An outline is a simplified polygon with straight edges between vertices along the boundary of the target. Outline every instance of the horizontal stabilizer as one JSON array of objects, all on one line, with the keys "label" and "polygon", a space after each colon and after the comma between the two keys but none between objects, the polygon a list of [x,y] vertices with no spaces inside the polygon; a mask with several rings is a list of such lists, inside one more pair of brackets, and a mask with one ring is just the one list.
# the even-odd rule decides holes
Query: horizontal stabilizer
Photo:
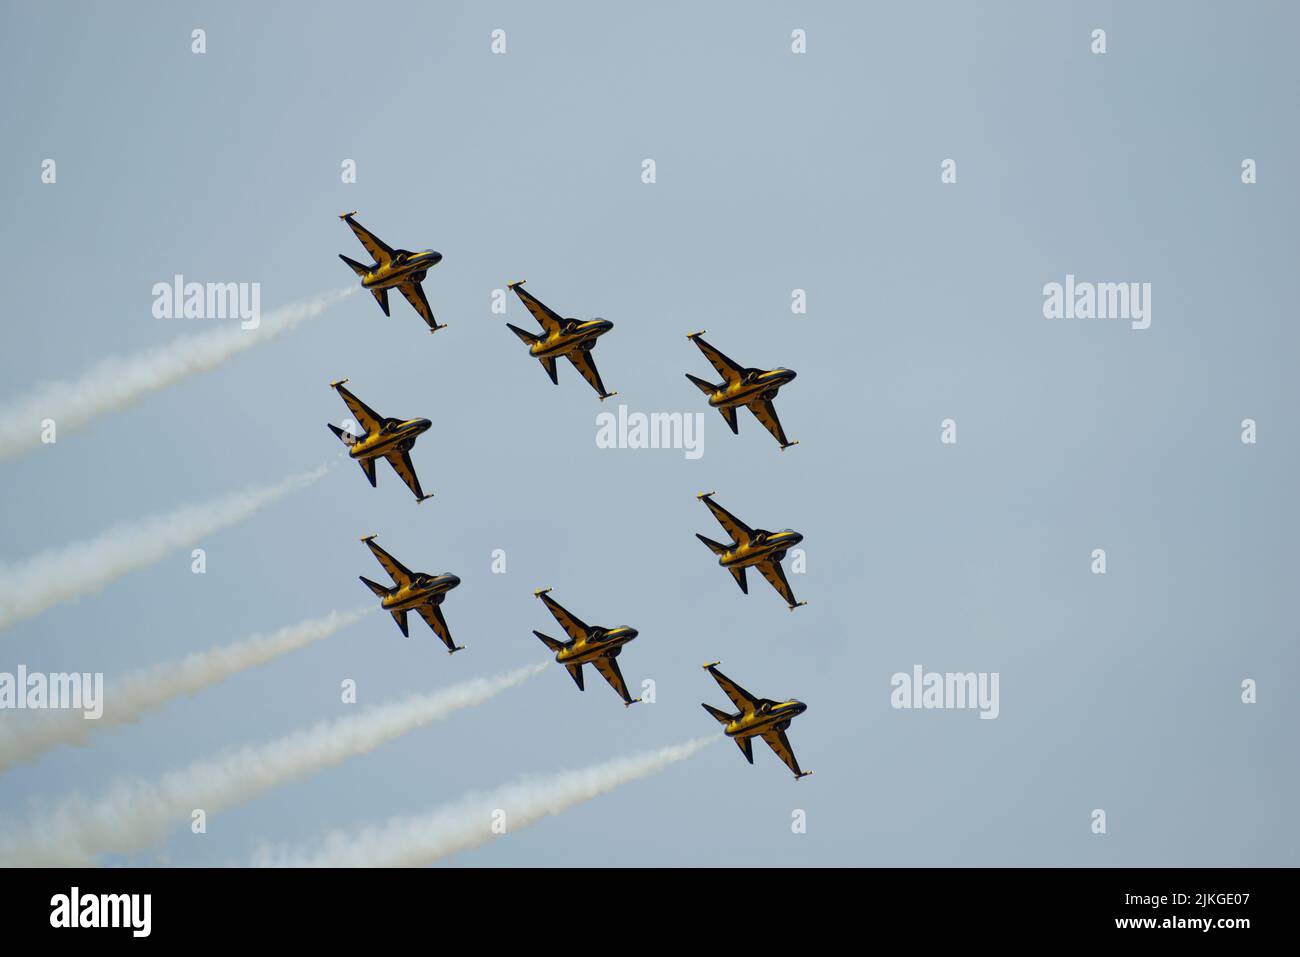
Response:
[{"label": "horizontal stabilizer", "polygon": [[363,576],[358,576],[361,582],[367,585],[374,594],[382,597],[387,595],[390,589]]},{"label": "horizontal stabilizer", "polygon": [[356,274],[362,276],[366,275],[369,271],[368,267],[344,255],[339,254],[339,258],[353,269]]},{"label": "horizontal stabilizer", "polygon": [[711,395],[718,389],[715,385],[704,380],[689,373],[686,373],[686,377],[693,383],[706,395]]},{"label": "horizontal stabilizer", "polygon": [[565,643],[552,638],[537,631],[532,632],[552,651],[559,651],[565,647]]},{"label": "horizontal stabilizer", "polygon": [[724,712],[706,703],[702,703],[702,707],[721,724],[728,724],[731,720],[731,716]]},{"label": "horizontal stabilizer", "polygon": [[696,533],[696,537],[708,547],[715,554],[720,555],[724,553],[728,550],[728,546],[722,544],[708,538],[701,534]]},{"label": "horizontal stabilizer", "polygon": [[332,424],[328,424],[330,429],[345,445],[351,446],[360,441],[361,437],[355,435]]},{"label": "horizontal stabilizer", "polygon": [[513,332],[526,344],[531,345],[539,341],[540,337],[528,331],[507,322],[507,327]]}]

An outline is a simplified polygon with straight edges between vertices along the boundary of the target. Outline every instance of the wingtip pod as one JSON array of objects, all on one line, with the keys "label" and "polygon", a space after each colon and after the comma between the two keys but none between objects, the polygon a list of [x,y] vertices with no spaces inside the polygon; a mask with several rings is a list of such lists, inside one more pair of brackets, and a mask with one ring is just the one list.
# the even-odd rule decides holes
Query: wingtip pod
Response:
[{"label": "wingtip pod", "polygon": [[703,667],[706,670],[712,668],[721,664],[720,660],[718,661],[714,661],[704,664]]},{"label": "wingtip pod", "polygon": [[639,697],[624,702],[625,708],[630,707],[632,704],[639,703],[643,700]]},{"label": "wingtip pod", "polygon": [[373,541],[377,538],[377,533],[373,533],[368,535],[361,538],[360,541],[366,543]]},{"label": "wingtip pod", "polygon": [[715,494],[715,491],[710,491],[704,492],[697,493],[697,500],[702,500],[707,498]]},{"label": "wingtip pod", "polygon": [[347,377],[342,379],[336,380],[330,383],[330,387],[336,389],[349,381]]},{"label": "wingtip pod", "polygon": [[465,646],[461,645],[457,645],[449,649],[448,653],[451,655],[457,652],[457,651],[464,650]]},{"label": "wingtip pod", "polygon": [[780,446],[780,451],[783,451],[788,448],[795,446],[800,444],[798,440],[793,441]]},{"label": "wingtip pod", "polygon": [[792,612],[796,608],[805,606],[808,604],[806,600],[797,602],[788,606],[788,610]]},{"label": "wingtip pod", "polygon": [[534,596],[539,598],[543,595],[549,593],[552,589],[551,585],[546,587],[534,590]]},{"label": "wingtip pod", "polygon": [[701,330],[687,334],[687,338],[692,341],[701,336],[705,334],[707,330]]},{"label": "wingtip pod", "polygon": [[340,220],[345,220],[352,216],[356,215],[357,211],[354,210],[349,212],[344,212],[339,215]]},{"label": "wingtip pod", "polygon": [[430,493],[422,496],[416,498],[417,505],[426,500],[430,499],[434,497],[434,493]]},{"label": "wingtip pod", "polygon": [[619,394],[616,390],[599,396],[600,400],[603,402],[605,399],[613,397]]},{"label": "wingtip pod", "polygon": [[808,771],[804,771],[800,773],[795,775],[795,780],[797,781],[805,777],[813,775],[815,773],[810,770]]},{"label": "wingtip pod", "polygon": [[527,280],[516,280],[508,283],[508,288],[513,289],[517,287],[525,284]]}]

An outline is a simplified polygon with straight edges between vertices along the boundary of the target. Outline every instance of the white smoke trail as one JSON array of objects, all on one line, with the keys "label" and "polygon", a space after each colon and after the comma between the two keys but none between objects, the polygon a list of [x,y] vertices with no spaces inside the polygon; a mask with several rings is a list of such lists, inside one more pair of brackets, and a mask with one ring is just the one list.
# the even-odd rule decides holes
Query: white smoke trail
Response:
[{"label": "white smoke trail", "polygon": [[77,379],[49,382],[37,387],[32,394],[0,406],[0,460],[16,457],[41,445],[42,420],[51,419],[60,431],[78,429],[101,416],[122,409],[146,395],[213,368],[232,357],[292,329],[357,291],[355,286],[282,307],[265,315],[255,329],[242,329],[236,322],[205,332],[178,338],[169,343],[132,356],[103,358]]},{"label": "white smoke trail", "polygon": [[218,530],[244,520],[268,504],[321,478],[331,466],[323,465],[311,471],[294,475],[272,485],[249,489],[204,503],[182,507],[167,513],[113,526],[95,538],[51,549],[11,565],[0,566],[0,630],[62,602],[93,593],[126,574],[154,563],[178,548],[186,547]]},{"label": "white smoke trail", "polygon": [[495,812],[502,811],[507,834],[613,790],[622,785],[650,775],[689,757],[720,738],[717,734],[674,745],[543,778],[526,779],[485,794],[472,794],[425,815],[393,818],[381,825],[371,826],[350,833],[338,831],[328,834],[317,851],[289,851],[264,846],[253,856],[255,866],[330,867],[409,867],[426,865],[451,854],[486,844],[501,835],[492,830]]},{"label": "white smoke trail", "polygon": [[242,641],[191,654],[182,660],[131,672],[111,681],[104,690],[102,716],[90,721],[81,710],[23,712],[24,721],[11,717],[0,723],[0,774],[10,766],[33,758],[58,746],[83,743],[94,733],[128,723],[182,695],[191,695],[237,674],[332,635],[374,609],[372,605],[364,610],[338,612],[285,627],[269,635],[254,635]]},{"label": "white smoke trail", "polygon": [[102,797],[92,800],[73,794],[37,811],[30,825],[0,833],[0,866],[84,866],[94,864],[98,855],[137,852],[164,839],[172,827],[189,819],[193,810],[200,807],[209,815],[230,808],[275,787],[362,754],[461,709],[480,704],[542,671],[549,663],[543,662],[494,677],[477,679],[433,693],[419,694],[351,716],[321,723],[265,744],[241,748],[169,773],[154,782],[131,778],[114,783]]}]

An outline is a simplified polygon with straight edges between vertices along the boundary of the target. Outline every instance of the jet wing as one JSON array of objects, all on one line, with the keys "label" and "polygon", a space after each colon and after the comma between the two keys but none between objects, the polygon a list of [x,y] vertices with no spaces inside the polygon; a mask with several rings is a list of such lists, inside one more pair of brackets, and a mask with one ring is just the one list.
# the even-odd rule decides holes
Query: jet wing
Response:
[{"label": "jet wing", "polygon": [[393,259],[393,249],[352,218],[351,213],[343,218],[378,265],[384,265]]},{"label": "jet wing", "polygon": [[791,444],[787,439],[772,402],[765,399],[757,399],[747,404],[749,409],[759,421],[784,448]]},{"label": "jet wing", "polygon": [[727,382],[733,382],[740,378],[744,371],[742,367],[710,345],[698,336],[693,336],[692,339],[722,378]]},{"label": "jet wing", "polygon": [[549,335],[559,331],[563,323],[563,318],[522,288],[522,284],[517,283],[510,285],[533,316]]},{"label": "jet wing", "polygon": [[585,690],[582,668],[582,664],[573,665],[566,665],[566,669],[576,683],[580,690]]},{"label": "jet wing", "polygon": [[431,329],[431,331],[435,331],[442,327],[438,325],[426,297],[421,284],[414,282],[408,282],[402,284],[398,287],[404,296]]},{"label": "jet wing", "polygon": [[[365,541],[375,557],[393,580],[399,586],[408,584],[413,575],[409,569],[371,539],[367,538]],[[373,464],[374,460],[368,460]]]},{"label": "jet wing", "polygon": [[780,730],[769,730],[762,734],[763,739],[792,772],[797,776],[802,776],[803,774],[784,731]]},{"label": "jet wing", "polygon": [[425,498],[408,451],[398,452],[394,451],[386,454],[385,458],[418,499]]},{"label": "jet wing", "polygon": [[749,541],[752,535],[752,529],[720,505],[716,504],[709,495],[703,495],[702,499],[727,533],[737,544]]},{"label": "jet wing", "polygon": [[451,651],[457,650],[446,621],[439,606],[435,604],[419,605],[416,610],[447,647]]},{"label": "jet wing", "polygon": [[596,668],[627,705],[632,702],[616,658],[601,657],[592,661]]},{"label": "jet wing", "polygon": [[756,708],[757,699],[743,688],[733,682],[719,671],[715,666],[711,666],[707,669],[735,706],[744,714],[752,711]]},{"label": "jet wing", "polygon": [[556,360],[554,356],[541,356],[539,360],[553,383],[558,385],[557,369],[556,364]]},{"label": "jet wing", "polygon": [[794,597],[792,589],[785,576],[782,566],[777,561],[765,561],[759,563],[757,567],[763,576],[786,601],[789,605],[794,606],[798,604]]},{"label": "jet wing", "polygon": [[590,352],[582,350],[566,354],[570,361],[583,377],[597,392],[602,399],[609,395],[605,388]]},{"label": "jet wing", "polygon": [[363,429],[368,433],[376,431],[382,428],[382,419],[377,413],[353,394],[342,383],[335,386],[336,390]]},{"label": "jet wing", "polygon": [[586,624],[574,616],[546,593],[542,593],[540,597],[551,612],[557,622],[571,639],[580,640],[585,638],[589,630]]}]

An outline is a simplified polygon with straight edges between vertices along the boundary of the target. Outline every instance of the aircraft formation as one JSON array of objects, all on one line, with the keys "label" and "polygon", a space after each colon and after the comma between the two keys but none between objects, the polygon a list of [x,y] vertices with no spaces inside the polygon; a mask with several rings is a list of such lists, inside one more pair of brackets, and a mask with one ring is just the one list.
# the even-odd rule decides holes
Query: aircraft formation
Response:
[{"label": "aircraft formation", "polygon": [[[346,378],[330,383],[353,417],[346,427],[328,426],[360,466],[371,487],[377,487],[377,461],[384,459],[420,503],[433,496],[423,491],[411,454],[418,438],[432,427],[430,419],[383,417],[345,387]],[[599,339],[613,330],[614,323],[602,318],[565,318],[530,293],[522,280],[508,284],[539,326],[538,332],[505,323],[557,386],[559,359],[567,359],[602,401],[618,393],[607,390],[592,355]],[[797,373],[785,368],[764,369],[741,366],[704,340],[702,331],[688,336],[723,380],[716,384],[687,372],[686,377],[705,395],[708,406],[719,411],[733,434],[739,434],[739,411],[746,408],[776,440],[781,452],[799,443],[788,440],[773,403],[781,388],[793,381]],[[535,592],[568,640],[533,631],[581,690],[585,690],[584,665],[591,664],[627,708],[641,699],[631,696],[617,659],[639,633],[629,625],[610,627],[587,625],[541,588]],[[790,528],[774,532],[749,526],[713,500],[714,492],[698,494],[730,540],[724,543],[696,534],[748,596],[747,568],[755,568],[793,611],[807,602],[797,601],[781,563],[804,536]],[[437,322],[422,285],[431,269],[443,260],[442,254],[429,248],[418,252],[392,248],[355,220],[355,211],[340,215],[374,262],[369,265],[339,254],[389,317],[388,291],[398,289],[432,333],[447,327]],[[456,574],[413,572],[380,546],[374,534],[361,538],[393,583],[389,585],[358,576],[391,615],[404,636],[409,637],[408,613],[417,613],[452,654],[465,648],[456,644],[442,610],[447,595],[462,582]],[[753,738],[762,738],[798,780],[812,773],[801,769],[786,734],[793,719],[807,710],[802,701],[757,698],[721,673],[716,661],[704,666],[737,710],[732,713],[701,703],[753,764]]]}]

